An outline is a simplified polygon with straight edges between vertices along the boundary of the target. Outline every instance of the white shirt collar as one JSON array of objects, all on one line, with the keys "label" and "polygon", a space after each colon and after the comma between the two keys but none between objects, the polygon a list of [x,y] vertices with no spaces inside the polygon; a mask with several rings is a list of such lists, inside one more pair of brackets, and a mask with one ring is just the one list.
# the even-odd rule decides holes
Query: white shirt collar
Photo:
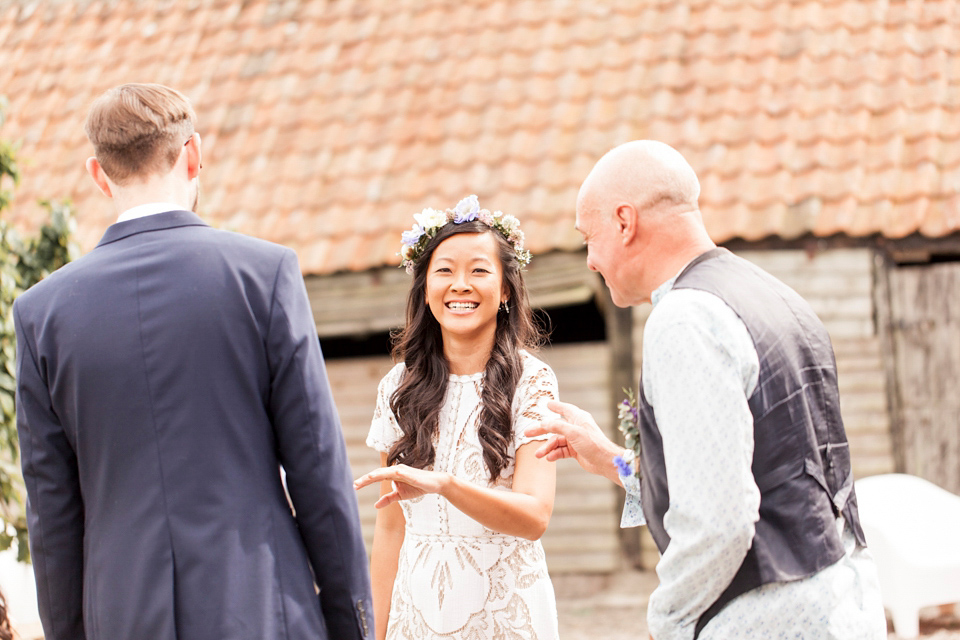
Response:
[{"label": "white shirt collar", "polygon": [[659,302],[668,292],[672,290],[676,280],[692,261],[692,260],[687,263],[671,278],[662,284],[656,289],[653,292],[651,296],[651,302],[655,307]]},{"label": "white shirt collar", "polygon": [[123,222],[155,214],[171,211],[184,210],[182,206],[171,203],[159,202],[161,203],[149,203],[136,206],[122,212],[118,218],[117,222]]}]

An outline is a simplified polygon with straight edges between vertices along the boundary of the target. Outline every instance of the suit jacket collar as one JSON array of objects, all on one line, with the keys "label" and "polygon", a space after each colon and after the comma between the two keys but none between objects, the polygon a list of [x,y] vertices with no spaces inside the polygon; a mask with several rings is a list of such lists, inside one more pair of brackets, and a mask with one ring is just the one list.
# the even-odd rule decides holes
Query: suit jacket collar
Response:
[{"label": "suit jacket collar", "polygon": [[98,247],[120,240],[135,234],[185,226],[209,226],[198,216],[192,212],[183,210],[160,213],[113,224],[107,229],[97,246]]}]

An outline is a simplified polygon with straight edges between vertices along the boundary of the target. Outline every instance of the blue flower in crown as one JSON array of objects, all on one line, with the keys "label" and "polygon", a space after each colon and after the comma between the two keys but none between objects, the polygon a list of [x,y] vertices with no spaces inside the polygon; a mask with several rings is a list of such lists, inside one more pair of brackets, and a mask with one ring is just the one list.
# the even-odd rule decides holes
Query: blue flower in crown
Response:
[{"label": "blue flower in crown", "polygon": [[420,238],[424,235],[424,231],[418,224],[414,224],[411,230],[402,232],[402,244],[406,246],[414,246]]},{"label": "blue flower in crown", "polygon": [[459,224],[472,221],[478,218],[480,211],[480,207],[478,199],[476,195],[471,195],[461,200],[454,209],[454,223]]}]

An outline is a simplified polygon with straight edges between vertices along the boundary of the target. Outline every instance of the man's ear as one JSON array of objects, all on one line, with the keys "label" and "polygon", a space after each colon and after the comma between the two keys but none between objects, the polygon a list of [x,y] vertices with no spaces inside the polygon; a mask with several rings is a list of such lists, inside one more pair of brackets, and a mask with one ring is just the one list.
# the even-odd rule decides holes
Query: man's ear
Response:
[{"label": "man's ear", "polygon": [[195,131],[185,145],[183,151],[186,155],[188,180],[192,180],[197,177],[202,166],[201,141],[200,135]]},{"label": "man's ear", "polygon": [[103,194],[109,198],[113,198],[110,182],[98,161],[95,157],[89,157],[86,162],[86,168],[99,189]]},{"label": "man's ear", "polygon": [[636,209],[632,204],[626,203],[619,204],[613,214],[613,221],[621,237],[622,243],[625,245],[632,243],[638,232],[639,220],[639,215]]}]

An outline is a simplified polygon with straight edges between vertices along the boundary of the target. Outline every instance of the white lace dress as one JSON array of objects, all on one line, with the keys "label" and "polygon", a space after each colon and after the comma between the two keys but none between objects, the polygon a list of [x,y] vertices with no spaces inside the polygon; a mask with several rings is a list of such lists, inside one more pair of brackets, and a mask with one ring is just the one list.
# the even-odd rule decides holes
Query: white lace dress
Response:
[{"label": "white lace dress", "polygon": [[[491,531],[466,515],[437,494],[430,494],[400,503],[407,524],[391,601],[387,639],[408,640],[555,640],[558,636],[555,598],[541,543]],[[506,491],[512,490],[515,449],[530,441],[522,431],[550,415],[545,403],[557,397],[557,383],[551,368],[531,355],[522,351],[524,369],[513,400],[514,438],[510,450],[511,461],[494,484],[483,460],[478,431],[483,375],[450,376],[446,396],[440,413],[434,470],[447,472],[475,484]],[[392,369],[379,384],[377,407],[366,444],[385,454],[402,433],[388,404],[404,373],[402,362]]]}]

